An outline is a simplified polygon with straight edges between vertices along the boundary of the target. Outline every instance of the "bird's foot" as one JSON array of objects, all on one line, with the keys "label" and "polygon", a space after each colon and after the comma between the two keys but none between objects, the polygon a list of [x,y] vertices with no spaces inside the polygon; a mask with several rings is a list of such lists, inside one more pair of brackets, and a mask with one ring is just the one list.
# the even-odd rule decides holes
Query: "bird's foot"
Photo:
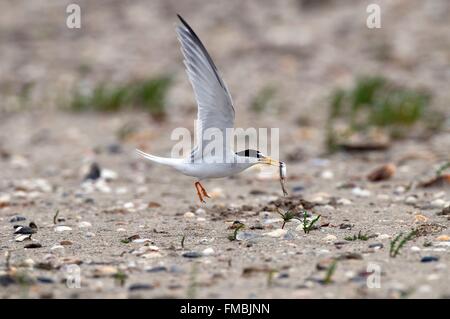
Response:
[{"label": "bird's foot", "polygon": [[199,182],[197,182],[194,184],[197,191],[197,194],[199,199],[202,203],[206,203],[207,202],[203,199],[202,194],[206,197],[210,198],[208,194],[205,195],[206,191],[203,188]]},{"label": "bird's foot", "polygon": [[202,193],[204,197],[211,198],[209,194],[207,192],[205,188],[199,183],[199,185],[201,189]]}]

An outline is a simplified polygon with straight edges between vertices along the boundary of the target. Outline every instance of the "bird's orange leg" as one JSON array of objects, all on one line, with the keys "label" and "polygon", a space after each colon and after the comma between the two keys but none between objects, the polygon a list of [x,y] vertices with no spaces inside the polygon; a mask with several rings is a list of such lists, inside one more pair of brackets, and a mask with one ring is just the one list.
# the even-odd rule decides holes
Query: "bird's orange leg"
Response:
[{"label": "bird's orange leg", "polygon": [[201,202],[206,203],[203,198],[201,193],[203,193],[203,192],[202,188],[198,188],[202,186],[201,185],[199,182],[195,182],[194,185],[197,191],[197,194]]},{"label": "bird's orange leg", "polygon": [[204,197],[210,198],[209,194],[206,192],[206,190],[200,182],[198,182],[199,187],[200,186],[202,193]]}]

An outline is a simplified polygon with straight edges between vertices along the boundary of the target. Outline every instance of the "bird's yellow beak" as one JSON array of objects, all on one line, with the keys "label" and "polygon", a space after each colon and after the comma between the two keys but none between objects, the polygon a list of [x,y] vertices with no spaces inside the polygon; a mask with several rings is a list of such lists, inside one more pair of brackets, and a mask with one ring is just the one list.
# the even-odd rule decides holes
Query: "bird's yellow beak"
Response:
[{"label": "bird's yellow beak", "polygon": [[280,164],[281,163],[277,160],[275,160],[269,157],[262,157],[260,158],[259,159],[259,163],[269,165],[275,166],[279,166]]}]

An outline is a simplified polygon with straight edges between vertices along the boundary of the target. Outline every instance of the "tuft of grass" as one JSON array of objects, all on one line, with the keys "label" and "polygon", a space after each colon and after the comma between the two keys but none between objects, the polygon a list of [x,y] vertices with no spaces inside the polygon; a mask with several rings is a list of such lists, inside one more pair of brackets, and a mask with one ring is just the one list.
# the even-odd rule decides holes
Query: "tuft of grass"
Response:
[{"label": "tuft of grass", "polygon": [[278,272],[274,269],[270,269],[267,273],[267,286],[268,288],[272,287],[273,283],[274,275]]},{"label": "tuft of grass", "polygon": [[326,285],[329,284],[330,284],[333,282],[332,278],[336,270],[337,266],[337,260],[334,260],[331,265],[327,268],[324,279],[323,279],[322,283]]},{"label": "tuft of grass", "polygon": [[441,165],[436,171],[436,176],[441,176],[444,172],[445,171],[450,168],[450,161],[447,161],[447,162]]},{"label": "tuft of grass", "polygon": [[346,128],[341,134],[344,139],[356,132],[367,131],[371,128],[381,128],[393,138],[402,136],[407,132],[409,128],[417,123],[422,122],[429,130],[433,127],[438,128],[439,124],[433,122],[432,116],[435,112],[428,112],[427,108],[430,103],[431,97],[429,93],[419,90],[398,86],[382,76],[364,76],[356,79],[356,82],[353,88],[346,90],[340,88],[333,91],[329,104],[329,115],[327,123],[327,132],[326,140],[327,146],[330,151],[336,150],[339,146],[338,138],[340,137],[335,128],[336,124],[342,124]]},{"label": "tuft of grass", "polygon": [[281,228],[284,229],[286,223],[290,221],[294,218],[297,218],[297,216],[294,212],[289,210],[284,213],[278,208],[277,207],[277,211],[281,216],[283,220],[283,223]]},{"label": "tuft of grass", "polygon": [[186,235],[183,235],[181,241],[181,246],[184,250],[184,245],[186,237]]},{"label": "tuft of grass", "polygon": [[124,272],[121,270],[118,271],[118,272],[113,275],[114,281],[115,279],[116,284],[122,287],[124,286],[128,277],[128,275]]},{"label": "tuft of grass", "polygon": [[417,232],[416,230],[412,230],[411,232],[404,236],[403,237],[403,233],[401,233],[394,238],[395,239],[391,241],[390,246],[390,251],[389,253],[390,257],[395,258],[400,252],[402,248],[406,243],[414,238]]},{"label": "tuft of grass", "polygon": [[320,219],[321,215],[319,215],[315,218],[311,220],[308,220],[308,214],[305,210],[303,213],[303,229],[305,234],[309,234],[310,231],[314,229],[314,226],[316,222]]},{"label": "tuft of grass", "polygon": [[231,241],[235,241],[237,239],[237,235],[240,230],[246,227],[245,226],[243,223],[239,223],[234,229],[233,234],[229,235],[228,238]]},{"label": "tuft of grass", "polygon": [[165,75],[153,78],[114,86],[102,83],[98,85],[90,92],[85,93],[80,90],[76,90],[72,98],[70,105],[70,109],[74,111],[116,112],[128,108],[134,108],[143,110],[148,112],[154,117],[158,119],[163,119],[165,115],[166,99],[167,94],[172,82],[172,77]]},{"label": "tuft of grass", "polygon": [[370,240],[368,239],[373,238],[377,235],[373,235],[363,234],[362,233],[360,230],[357,235],[349,236],[345,237],[344,239],[348,241],[354,241],[358,240],[365,241]]},{"label": "tuft of grass", "polygon": [[10,271],[11,270],[11,266],[10,262],[11,258],[11,251],[7,250],[5,253],[5,263],[6,271]]},{"label": "tuft of grass", "polygon": [[270,85],[267,85],[260,90],[254,98],[251,103],[251,110],[255,112],[256,113],[260,113],[264,112],[268,110],[272,110],[276,107],[275,103],[277,90],[276,89],[276,88]]},{"label": "tuft of grass", "polygon": [[197,295],[197,273],[198,275],[197,263],[193,263],[192,266],[189,278],[189,281],[187,289],[187,298],[190,299],[195,299]]},{"label": "tuft of grass", "polygon": [[53,222],[55,226],[58,222],[58,221],[57,219],[60,211],[58,210],[57,209],[53,218]]}]

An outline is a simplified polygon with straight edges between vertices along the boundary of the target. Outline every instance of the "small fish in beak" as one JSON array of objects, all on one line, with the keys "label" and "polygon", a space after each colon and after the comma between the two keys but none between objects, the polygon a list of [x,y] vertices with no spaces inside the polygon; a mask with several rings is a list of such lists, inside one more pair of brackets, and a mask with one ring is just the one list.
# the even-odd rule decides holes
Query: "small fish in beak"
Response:
[{"label": "small fish in beak", "polygon": [[273,159],[267,156],[263,156],[258,159],[260,163],[279,167],[279,171],[280,181],[281,186],[284,196],[287,196],[288,194],[285,187],[286,176],[286,164],[283,162],[276,160]]}]

